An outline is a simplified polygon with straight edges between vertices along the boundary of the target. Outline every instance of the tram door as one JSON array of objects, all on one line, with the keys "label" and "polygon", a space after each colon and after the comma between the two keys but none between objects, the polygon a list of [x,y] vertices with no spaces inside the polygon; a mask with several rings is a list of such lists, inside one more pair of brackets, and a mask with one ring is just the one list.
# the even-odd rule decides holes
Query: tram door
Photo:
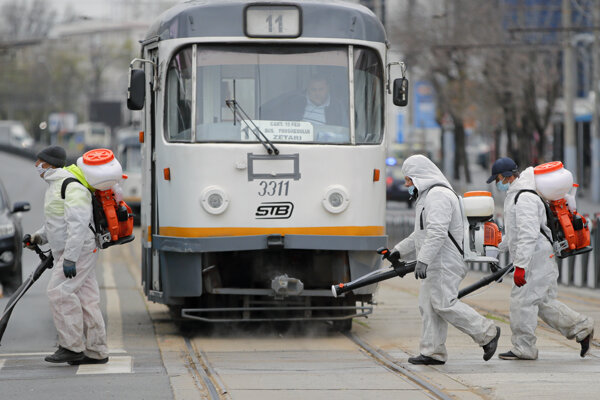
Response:
[{"label": "tram door", "polygon": [[145,105],[144,134],[142,152],[142,169],[151,172],[142,174],[141,225],[143,230],[142,273],[142,284],[147,295],[154,297],[161,292],[159,272],[158,252],[153,245],[152,235],[158,234],[158,216],[157,211],[158,193],[156,189],[156,165],[154,156],[158,134],[158,128],[156,118],[156,109],[159,92],[155,90],[156,81],[154,83],[155,69],[158,64],[158,48],[156,46],[144,48],[143,59],[151,61],[143,64],[146,75],[146,88]]}]

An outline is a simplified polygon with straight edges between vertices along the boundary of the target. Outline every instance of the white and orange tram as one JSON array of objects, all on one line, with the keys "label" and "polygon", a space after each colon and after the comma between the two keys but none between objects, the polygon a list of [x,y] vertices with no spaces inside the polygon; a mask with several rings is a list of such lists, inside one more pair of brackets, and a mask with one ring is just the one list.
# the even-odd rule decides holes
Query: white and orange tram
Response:
[{"label": "white and orange tram", "polygon": [[129,109],[143,110],[141,223],[143,228],[142,275],[144,291],[149,299],[169,306],[178,320],[187,318],[211,322],[245,320],[330,320],[341,329],[350,329],[353,317],[370,314],[373,285],[334,299],[330,285],[358,277],[380,266],[376,249],[387,244],[385,229],[385,103],[406,104],[406,78],[390,81],[385,30],[374,14],[362,6],[337,1],[259,2],[237,0],[186,2],[167,11],[154,23],[142,45],[141,58],[132,61],[128,99]]}]

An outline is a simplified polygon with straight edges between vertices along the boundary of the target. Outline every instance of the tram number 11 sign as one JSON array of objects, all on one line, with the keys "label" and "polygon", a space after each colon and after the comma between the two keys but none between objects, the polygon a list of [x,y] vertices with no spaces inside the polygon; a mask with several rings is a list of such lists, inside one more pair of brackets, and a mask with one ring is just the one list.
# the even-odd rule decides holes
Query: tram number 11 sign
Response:
[{"label": "tram number 11 sign", "polygon": [[266,38],[273,37],[287,37],[292,38],[301,36],[301,11],[297,6],[291,5],[283,5],[279,6],[267,5],[251,5],[246,8],[245,17],[245,32],[248,37],[262,37]]}]

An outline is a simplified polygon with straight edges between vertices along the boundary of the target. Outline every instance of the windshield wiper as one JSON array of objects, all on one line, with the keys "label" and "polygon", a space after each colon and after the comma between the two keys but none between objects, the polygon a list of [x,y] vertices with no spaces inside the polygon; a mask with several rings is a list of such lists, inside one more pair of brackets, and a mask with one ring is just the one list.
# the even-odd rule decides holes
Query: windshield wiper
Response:
[{"label": "windshield wiper", "polygon": [[232,110],[234,117],[234,125],[236,118],[238,118],[245,123],[247,127],[254,135],[260,143],[264,146],[268,153],[278,155],[279,151],[273,144],[264,134],[252,119],[248,115],[239,104],[235,99],[233,100],[225,100],[225,104]]}]

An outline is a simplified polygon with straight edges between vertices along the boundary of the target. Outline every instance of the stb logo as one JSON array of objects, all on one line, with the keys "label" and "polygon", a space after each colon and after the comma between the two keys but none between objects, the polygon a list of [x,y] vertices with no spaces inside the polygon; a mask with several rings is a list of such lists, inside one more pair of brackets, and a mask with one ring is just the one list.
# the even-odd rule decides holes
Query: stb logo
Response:
[{"label": "stb logo", "polygon": [[262,202],[257,208],[255,215],[257,219],[286,219],[290,218],[294,207],[292,202]]}]

